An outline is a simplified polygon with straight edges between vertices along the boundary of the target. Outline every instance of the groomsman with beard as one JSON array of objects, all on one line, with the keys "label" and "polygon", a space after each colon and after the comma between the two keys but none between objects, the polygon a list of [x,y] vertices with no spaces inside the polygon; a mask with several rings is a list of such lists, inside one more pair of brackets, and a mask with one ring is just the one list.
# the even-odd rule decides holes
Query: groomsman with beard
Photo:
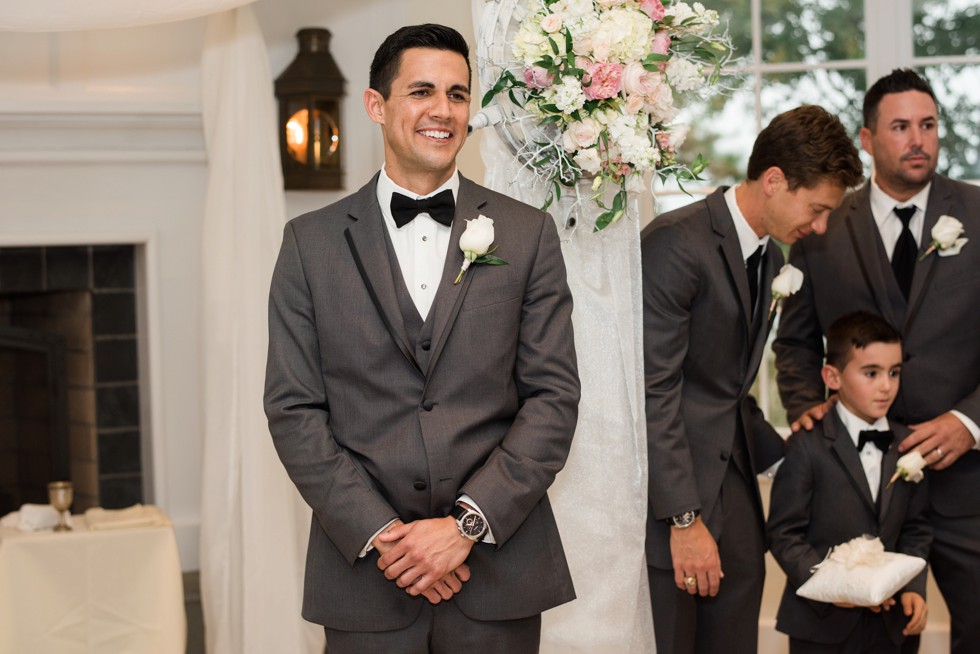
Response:
[{"label": "groomsman with beard", "polygon": [[735,187],[719,189],[705,199],[654,219],[642,241],[645,376],[649,475],[649,501],[646,548],[657,650],[670,654],[696,653],[757,654],[759,612],[764,576],[764,519],[756,475],[781,457],[783,441],[769,425],[748,393],[758,368],[771,322],[771,284],[784,259],[773,239],[789,244],[811,233],[824,233],[830,213],[839,206],[847,189],[861,182],[861,165],[856,149],[838,119],[819,107],[803,106],[777,116],[757,137],[749,160],[747,180]]},{"label": "groomsman with beard", "polygon": [[918,450],[931,465],[930,490],[934,538],[929,561],[950,611],[952,654],[974,653],[980,645],[980,491],[980,279],[980,242],[955,244],[942,250],[930,247],[937,236],[950,240],[936,228],[941,218],[952,217],[960,221],[970,241],[980,238],[980,188],[935,174],[939,151],[939,114],[934,93],[928,82],[911,70],[898,69],[877,81],[868,91],[864,101],[864,126],[859,133],[863,149],[873,157],[874,173],[871,181],[848,198],[835,214],[825,237],[797,245],[790,251],[790,262],[804,272],[803,289],[786,301],[774,347],[780,392],[794,430],[807,429],[824,415],[833,401],[827,399],[820,375],[825,330],[839,316],[860,310],[875,312],[901,329],[905,353],[900,392],[888,417],[913,429],[900,446],[901,451]]}]

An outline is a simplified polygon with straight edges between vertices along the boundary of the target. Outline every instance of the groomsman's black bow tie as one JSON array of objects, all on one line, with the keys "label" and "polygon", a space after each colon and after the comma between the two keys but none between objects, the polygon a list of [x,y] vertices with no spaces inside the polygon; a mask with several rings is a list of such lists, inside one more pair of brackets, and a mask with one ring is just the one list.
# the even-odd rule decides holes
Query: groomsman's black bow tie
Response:
[{"label": "groomsman's black bow tie", "polygon": [[412,221],[419,213],[427,213],[436,221],[446,226],[450,226],[454,217],[455,205],[452,189],[447,189],[431,197],[416,200],[397,192],[392,194],[391,203],[391,210],[396,226],[400,228]]},{"label": "groomsman's black bow tie", "polygon": [[894,433],[890,430],[864,430],[859,433],[858,450],[863,451],[865,445],[870,442],[874,444],[881,452],[886,452],[894,438]]}]

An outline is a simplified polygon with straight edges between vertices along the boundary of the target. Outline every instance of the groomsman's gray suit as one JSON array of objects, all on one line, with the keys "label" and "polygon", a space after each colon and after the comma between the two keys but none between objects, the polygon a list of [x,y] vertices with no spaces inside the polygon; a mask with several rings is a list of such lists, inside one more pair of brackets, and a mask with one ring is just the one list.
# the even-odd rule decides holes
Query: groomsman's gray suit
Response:
[{"label": "groomsman's gray suit", "polygon": [[[931,532],[927,517],[928,495],[925,483],[916,484],[900,481],[888,487],[899,456],[897,445],[908,433],[908,428],[892,424],[896,439],[882,456],[881,479],[877,502],[873,500],[859,453],[836,410],[832,410],[812,431],[795,433],[787,443],[785,461],[777,471],[772,490],[768,528],[772,552],[788,577],[777,616],[777,629],[795,638],[814,643],[839,644],[850,635],[868,609],[847,609],[798,597],[795,592],[810,578],[812,567],[821,562],[831,547],[866,534],[880,538],[886,550],[924,558],[928,556]],[[882,614],[889,635],[896,644],[903,642],[902,630],[908,622],[899,605]],[[913,591],[926,598],[926,573],[925,569],[903,591]]]},{"label": "groomsman's gray suit", "polygon": [[[642,242],[647,433],[649,453],[649,508],[647,522],[646,556],[651,570],[651,589],[658,648],[671,650],[694,641],[685,625],[667,624],[658,617],[672,614],[670,603],[699,601],[710,604],[750,630],[752,635],[717,634],[713,637],[731,644],[727,651],[737,652],[740,642],[754,652],[764,572],[764,519],[756,475],[781,457],[783,441],[764,419],[749,392],[759,366],[769,328],[768,311],[771,300],[771,282],[783,261],[777,244],[769,242],[763,260],[758,302],[753,316],[746,268],[735,227],[721,188],[703,200],[656,218],[647,229]],[[699,506],[702,518],[718,545],[725,578],[716,597],[697,600],[674,587],[667,518]],[[730,495],[723,501],[723,487]]]},{"label": "groomsman's gray suit", "polygon": [[[374,533],[395,517],[407,521],[447,516],[460,494],[469,494],[485,515],[497,544],[476,543],[467,559],[473,577],[452,600],[467,617],[488,621],[524,618],[573,599],[574,591],[546,491],[566,460],[576,423],[579,388],[570,318],[572,305],[555,226],[548,215],[461,178],[450,245],[439,289],[424,323],[410,298],[388,238],[376,194],[376,177],[354,195],[287,223],[270,296],[270,337],[265,406],[276,448],[289,474],[313,512],[308,552],[303,616],[307,619],[340,630],[379,631],[403,628],[414,621],[426,599],[409,596],[377,568],[377,553],[357,558]],[[494,219],[496,253],[508,266],[472,265],[457,286],[453,283],[464,257],[456,245],[466,222],[482,214]]]},{"label": "groomsman's gray suit", "polygon": [[[847,198],[829,222],[827,234],[794,244],[789,261],[804,273],[803,289],[786,300],[774,349],[781,395],[791,420],[826,397],[820,375],[824,352],[822,338],[828,326],[838,317],[862,309],[880,314],[902,332],[905,357],[901,388],[888,417],[901,424],[923,423],[955,408],[980,425],[980,188],[934,175],[928,201],[919,252],[928,249],[931,229],[942,214],[960,219],[970,240],[957,256],[941,257],[934,252],[916,265],[908,302],[901,294],[871,212],[869,184]],[[949,468],[931,475],[930,490],[935,532],[931,564],[948,604],[976,615],[976,589],[980,587],[980,578],[966,578],[958,562],[972,560],[973,571],[980,556],[980,451],[969,451]],[[973,633],[974,644],[980,643],[980,633]]]}]

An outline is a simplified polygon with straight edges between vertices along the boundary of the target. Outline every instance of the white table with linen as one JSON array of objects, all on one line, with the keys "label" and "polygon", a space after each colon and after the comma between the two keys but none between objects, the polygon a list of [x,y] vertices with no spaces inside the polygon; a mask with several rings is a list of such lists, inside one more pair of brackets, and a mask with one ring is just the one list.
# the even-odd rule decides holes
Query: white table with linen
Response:
[{"label": "white table with linen", "polygon": [[173,528],[169,525],[92,529],[84,516],[72,516],[74,530],[67,532],[26,532],[10,527],[0,527],[0,654],[184,654],[186,631],[181,568]]}]

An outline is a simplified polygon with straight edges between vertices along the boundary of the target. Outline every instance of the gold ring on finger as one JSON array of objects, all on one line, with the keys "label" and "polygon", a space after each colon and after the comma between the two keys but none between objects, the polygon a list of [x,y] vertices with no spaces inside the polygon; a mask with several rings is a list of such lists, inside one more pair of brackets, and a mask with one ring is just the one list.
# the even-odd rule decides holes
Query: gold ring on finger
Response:
[{"label": "gold ring on finger", "polygon": [[934,449],[938,456],[938,459],[942,459],[944,457],[944,453],[942,452],[941,448],[937,447]]},{"label": "gold ring on finger", "polygon": [[697,586],[697,578],[693,576],[689,576],[684,578],[684,583],[687,587],[692,588]]}]

